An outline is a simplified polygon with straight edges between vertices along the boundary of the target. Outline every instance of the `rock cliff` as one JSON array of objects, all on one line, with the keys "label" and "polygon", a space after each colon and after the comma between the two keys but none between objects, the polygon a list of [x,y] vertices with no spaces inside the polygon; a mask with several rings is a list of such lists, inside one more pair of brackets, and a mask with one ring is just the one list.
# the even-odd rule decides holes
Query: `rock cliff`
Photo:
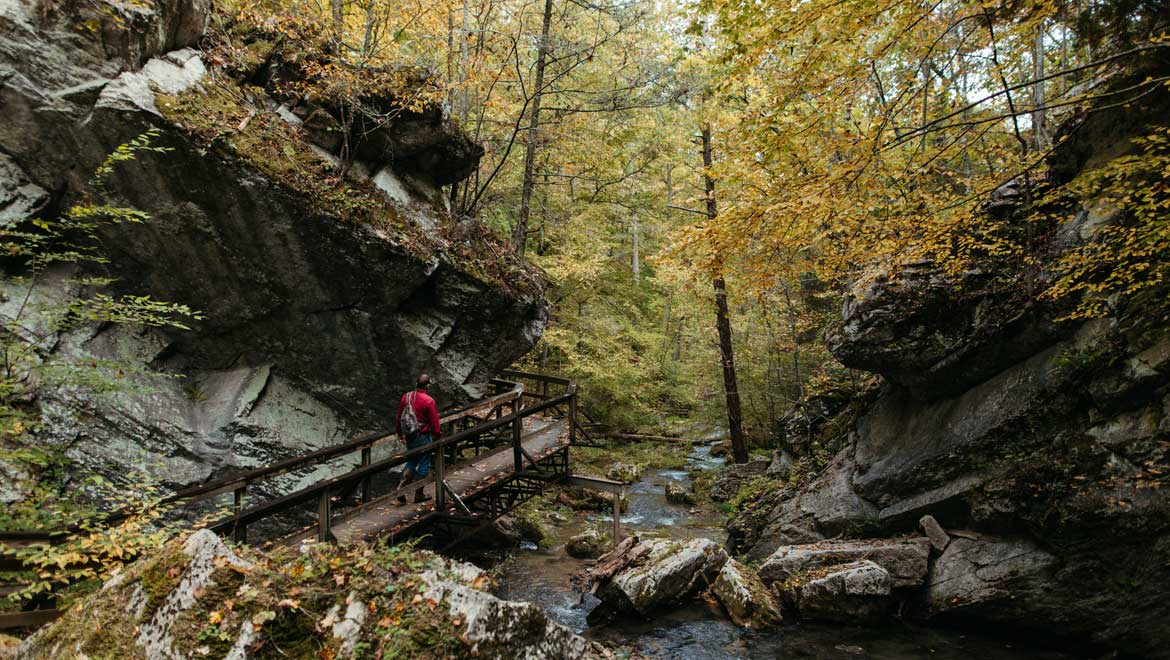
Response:
[{"label": "rock cliff", "polygon": [[[1166,584],[1170,584],[1170,501],[1164,488],[1170,463],[1170,333],[1162,313],[1132,306],[1090,321],[1058,321],[1068,307],[1035,299],[1058,256],[1094,237],[1097,228],[1126,220],[1103,200],[1081,198],[1061,220],[1040,229],[1034,251],[1039,265],[1014,268],[988,261],[954,277],[927,259],[868,279],[848,294],[841,325],[828,335],[831,351],[844,365],[882,375],[881,391],[845,410],[821,428],[819,442],[837,452],[817,474],[780,483],[736,514],[730,524],[732,543],[751,560],[765,560],[779,547],[840,537],[893,536],[913,532],[926,514],[944,528],[963,532],[933,558],[926,587],[917,595],[918,615],[942,619],[993,623],[996,630],[1039,631],[1144,657],[1170,657]],[[1117,116],[1110,111],[1080,117],[1052,158],[1052,178],[1069,177],[1081,168],[1127,153],[1130,134],[1119,134]],[[1150,121],[1162,122],[1170,103],[1164,90],[1135,103],[1124,123],[1136,134]],[[1023,217],[1019,185],[1009,185],[994,194],[986,212]]]},{"label": "rock cliff", "polygon": [[[206,0],[160,0],[145,3],[0,1],[0,223],[53,217],[81,199],[92,171],[112,149],[153,127],[160,132],[153,145],[169,149],[117,165],[111,184],[118,201],[151,214],[149,222],[112,225],[99,233],[109,261],[99,274],[116,278],[114,290],[188,304],[204,316],[189,331],[92,326],[55,339],[43,359],[65,361],[115,358],[148,368],[134,383],[145,387],[99,399],[65,391],[45,392],[38,402],[48,422],[39,441],[62,449],[68,457],[116,476],[140,468],[171,486],[201,480],[228,470],[336,443],[359,429],[385,428],[394,401],[421,370],[433,374],[441,405],[456,404],[535,344],[549,315],[539,275],[517,263],[479,224],[451,217],[440,188],[473,172],[483,152],[436,105],[402,111],[377,126],[365,125],[349,146],[354,162],[343,166],[335,131],[317,130],[330,110],[276,95],[283,54],[259,34],[229,42],[208,30],[211,8]],[[83,290],[72,271],[47,273],[32,294],[33,305],[65,302]],[[5,279],[0,313],[10,320],[20,311],[26,284]],[[223,53],[229,47],[258,57],[246,71]]]}]

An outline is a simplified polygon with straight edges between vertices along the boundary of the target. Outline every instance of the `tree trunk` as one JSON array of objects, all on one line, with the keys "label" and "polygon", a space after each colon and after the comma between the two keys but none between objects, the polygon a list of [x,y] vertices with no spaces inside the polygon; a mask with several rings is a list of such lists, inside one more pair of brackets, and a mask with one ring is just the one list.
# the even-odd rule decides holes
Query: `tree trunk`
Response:
[{"label": "tree trunk", "polygon": [[517,253],[524,254],[531,203],[534,186],[534,174],[540,111],[547,55],[549,48],[549,37],[553,4],[551,0],[545,0],[541,37],[538,47],[533,93],[527,134],[520,204],[517,222],[513,234],[513,243]]},{"label": "tree trunk", "polygon": [[[727,303],[726,284],[721,273],[713,281],[716,302],[717,324],[728,415],[729,430],[732,444],[733,457],[736,463],[746,463],[749,459],[742,427],[742,414],[733,354],[732,333]],[[709,221],[714,222],[717,217],[717,211],[714,182],[709,173],[712,162],[711,131],[709,125],[703,125],[702,130],[702,152],[706,198],[706,210]]]},{"label": "tree trunk", "polygon": [[338,55],[341,55],[340,42],[341,42],[344,20],[342,0],[331,0],[331,9],[334,33],[334,37],[338,44]]},{"label": "tree trunk", "polygon": [[1033,110],[1031,114],[1033,137],[1033,148],[1038,152],[1048,148],[1047,113],[1043,108],[1045,101],[1045,83],[1039,80],[1045,76],[1045,58],[1043,38],[1044,32],[1043,20],[1041,21],[1034,38],[1032,58],[1034,80],[1038,81],[1033,86]]},{"label": "tree trunk", "polygon": [[634,282],[638,283],[640,282],[639,225],[636,214],[632,219],[632,270]]}]

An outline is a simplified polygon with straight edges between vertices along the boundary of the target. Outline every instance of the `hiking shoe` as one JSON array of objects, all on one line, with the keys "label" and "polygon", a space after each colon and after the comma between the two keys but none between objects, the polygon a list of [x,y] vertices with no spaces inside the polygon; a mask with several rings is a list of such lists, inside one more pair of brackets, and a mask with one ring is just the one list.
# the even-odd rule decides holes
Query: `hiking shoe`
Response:
[{"label": "hiking shoe", "polygon": [[414,503],[422,503],[428,501],[432,499],[432,497],[428,495],[421,488],[416,491],[414,498]]},{"label": "hiking shoe", "polygon": [[407,503],[407,499],[405,495],[400,495],[396,498],[398,503],[398,504],[403,505]]}]

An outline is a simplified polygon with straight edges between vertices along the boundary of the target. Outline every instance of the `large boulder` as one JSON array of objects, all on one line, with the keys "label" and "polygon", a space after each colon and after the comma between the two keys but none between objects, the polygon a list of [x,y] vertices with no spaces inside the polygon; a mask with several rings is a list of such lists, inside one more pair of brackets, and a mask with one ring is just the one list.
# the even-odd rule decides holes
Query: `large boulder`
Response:
[{"label": "large boulder", "polygon": [[894,586],[894,580],[887,570],[873,561],[863,560],[849,563],[836,565],[817,570],[785,587],[789,591],[794,591],[800,613],[803,618],[848,622],[873,621],[879,619],[890,611],[894,602],[890,597]]},{"label": "large boulder", "polygon": [[738,625],[750,628],[761,628],[779,624],[783,620],[780,607],[772,593],[751,568],[733,559],[728,559],[724,564],[711,588],[712,593],[723,605],[734,622]]},{"label": "large boulder", "polygon": [[830,566],[864,560],[869,561],[881,567],[889,574],[893,588],[917,587],[923,585],[927,577],[930,545],[926,538],[892,540],[878,539],[851,541],[825,541],[812,544],[780,547],[760,566],[760,576],[766,580],[773,582],[784,582],[805,573]]},{"label": "large boulder", "polygon": [[[596,592],[605,607],[599,607],[591,614],[595,619],[607,610],[649,616],[658,609],[669,604],[684,602],[710,586],[716,579],[721,568],[728,559],[727,552],[717,543],[703,537],[683,541],[660,539],[646,540],[629,547],[620,546],[614,552],[623,552],[631,559],[626,565],[600,585]],[[607,561],[604,556],[599,563]]]},{"label": "large boulder", "polygon": [[357,658],[383,654],[410,657],[420,653],[434,653],[438,642],[445,657],[583,658],[593,653],[587,641],[548,619],[537,605],[499,600],[483,590],[490,582],[479,568],[426,553],[389,553],[365,547],[344,551],[328,545],[299,556],[268,557],[254,550],[232,551],[210,531],[200,531],[180,545],[167,546],[156,555],[125,568],[89,598],[71,608],[63,618],[27,639],[14,653],[19,660],[95,657],[140,657],[152,660],[198,657],[227,657],[239,659],[268,656]]},{"label": "large boulder", "polygon": [[1042,590],[1049,584],[1056,568],[1056,558],[1027,540],[985,540],[962,538],[953,538],[943,553],[933,562],[926,592],[926,602],[931,615],[954,615],[960,611],[979,612],[992,619],[1008,621],[1019,606],[1014,601],[1027,591]]}]

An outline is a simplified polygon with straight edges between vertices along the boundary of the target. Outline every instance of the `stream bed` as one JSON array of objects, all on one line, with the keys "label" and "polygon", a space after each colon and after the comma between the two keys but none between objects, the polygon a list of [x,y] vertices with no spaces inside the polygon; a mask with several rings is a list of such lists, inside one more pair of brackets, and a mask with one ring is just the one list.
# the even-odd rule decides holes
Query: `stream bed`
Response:
[{"label": "stream bed", "polygon": [[[859,627],[831,624],[787,623],[773,630],[755,631],[738,628],[714,606],[701,601],[662,613],[649,622],[632,618],[594,627],[587,625],[586,616],[600,602],[591,595],[583,595],[572,588],[571,578],[591,563],[568,556],[562,544],[551,548],[525,547],[515,551],[497,567],[501,597],[532,602],[542,607],[550,617],[591,639],[619,643],[649,657],[687,660],[800,658],[898,660],[928,658],[940,660],[1070,660],[1074,656],[1022,646],[1017,643],[893,620],[879,627]],[[629,507],[622,517],[623,532],[677,538],[705,537],[725,543],[722,514],[708,507],[693,508],[667,502],[663,487],[670,482],[690,487],[688,470],[653,470],[643,476],[629,491]],[[608,528],[611,520],[609,513],[579,515],[559,529],[565,540],[588,526]],[[717,469],[724,460],[711,455],[712,445],[696,445],[688,456],[688,466],[700,469]]]}]

